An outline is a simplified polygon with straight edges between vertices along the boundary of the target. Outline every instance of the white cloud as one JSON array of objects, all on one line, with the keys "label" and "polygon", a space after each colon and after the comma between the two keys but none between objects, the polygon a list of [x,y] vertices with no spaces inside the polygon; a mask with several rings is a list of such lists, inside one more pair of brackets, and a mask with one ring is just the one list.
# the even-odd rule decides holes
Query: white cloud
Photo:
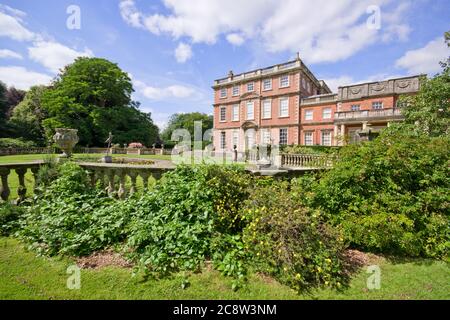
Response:
[{"label": "white cloud", "polygon": [[124,20],[130,25],[134,27],[140,28],[143,27],[141,20],[142,19],[141,15],[137,10],[132,0],[124,0],[126,1],[122,1],[119,5],[121,15]]},{"label": "white cloud", "polygon": [[0,4],[0,10],[4,12],[7,12],[13,15],[13,16],[20,17],[25,17],[26,15],[26,13],[22,11],[8,6],[3,4]]},{"label": "white cloud", "polygon": [[193,88],[181,85],[173,85],[165,87],[156,87],[147,85],[143,82],[137,80],[133,82],[139,93],[149,99],[156,100],[174,99],[172,98],[180,99],[191,98],[195,97],[195,91]]},{"label": "white cloud", "polygon": [[442,37],[433,40],[423,47],[419,49],[407,51],[403,56],[396,61],[396,67],[402,68],[407,70],[409,74],[413,74],[426,73],[431,75],[440,71],[441,69],[439,62],[447,59],[450,54],[450,50]]},{"label": "white cloud", "polygon": [[[20,15],[17,15],[17,11],[15,16],[10,15],[0,11],[0,36],[8,37],[14,40],[21,41],[29,41],[35,39],[35,34],[24,27]],[[10,13],[14,13],[10,11],[15,9],[9,8],[12,10],[7,10],[3,7],[0,7],[2,11],[7,11]]]},{"label": "white cloud", "polygon": [[178,47],[175,50],[175,55],[177,62],[182,63],[186,62],[188,60],[192,57],[192,50],[190,45],[183,43],[179,43]]},{"label": "white cloud", "polygon": [[30,87],[34,85],[45,85],[49,84],[52,79],[52,77],[46,74],[37,72],[31,71],[23,67],[15,66],[0,66],[0,80],[4,82],[9,86],[13,86],[19,89],[26,90]]},{"label": "white cloud", "polygon": [[243,44],[245,40],[243,36],[237,33],[231,33],[226,36],[227,41],[236,46],[239,46]]},{"label": "white cloud", "polygon": [[21,59],[19,60],[23,59],[22,55],[18,53],[8,49],[0,49],[0,58],[4,58]]},{"label": "white cloud", "polygon": [[57,73],[61,67],[62,68],[66,65],[71,63],[78,57],[85,56],[89,57],[93,56],[92,50],[86,49],[82,52],[77,51],[61,44],[57,42],[49,41],[40,41],[34,43],[33,47],[28,47],[29,58],[41,64],[51,71]]},{"label": "white cloud", "polygon": [[[409,7],[406,0],[395,2],[391,0],[346,0],[340,1],[318,0],[312,2],[308,0],[286,0],[282,2],[275,0],[197,0],[194,6],[190,0],[165,0],[164,4],[168,10],[169,14],[146,14],[139,11],[132,0],[121,1],[121,13],[126,7],[128,14],[123,18],[130,24],[139,27],[143,26],[150,32],[157,35],[168,34],[174,38],[189,37],[193,43],[214,44],[220,35],[225,35],[228,41],[234,45],[242,44],[245,38],[262,42],[268,52],[300,51],[302,58],[309,63],[332,62],[348,58],[362,49],[379,41],[406,40],[410,30],[408,25],[403,22],[405,12]],[[381,29],[368,28],[366,22],[370,15],[366,11],[370,5],[379,5],[382,13]]]}]

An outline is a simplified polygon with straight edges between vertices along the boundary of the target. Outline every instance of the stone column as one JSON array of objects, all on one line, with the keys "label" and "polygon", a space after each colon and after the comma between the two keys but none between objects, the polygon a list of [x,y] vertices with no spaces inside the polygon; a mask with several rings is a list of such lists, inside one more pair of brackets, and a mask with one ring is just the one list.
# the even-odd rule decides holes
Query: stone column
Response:
[{"label": "stone column", "polygon": [[108,183],[108,187],[107,191],[110,196],[112,196],[114,192],[115,188],[114,187],[114,181],[115,173],[113,169],[111,169],[107,171]]},{"label": "stone column", "polygon": [[2,200],[7,201],[9,197],[10,193],[10,189],[8,185],[8,176],[10,173],[10,169],[8,168],[0,168],[0,175],[2,186],[1,184],[0,191],[0,196]]},{"label": "stone column", "polygon": [[33,189],[36,194],[36,191],[39,185],[38,177],[39,167],[33,167],[32,166],[31,171],[33,175],[34,180],[34,184]]},{"label": "stone column", "polygon": [[119,179],[120,177],[119,184],[118,195],[119,199],[124,199],[124,198],[126,194],[125,186],[126,180],[126,171],[124,170],[120,170],[119,173]]},{"label": "stone column", "polygon": [[141,178],[142,176],[144,188],[145,191],[148,190],[148,185],[150,174],[147,172],[146,171],[142,171],[140,174]]},{"label": "stone column", "polygon": [[25,175],[27,171],[27,168],[17,168],[15,170],[18,176],[19,181],[18,194],[18,202],[22,202],[25,198],[27,190],[25,184]]},{"label": "stone column", "polygon": [[339,136],[339,125],[335,124],[334,127],[334,146],[338,146],[339,144],[339,140],[338,142]]},{"label": "stone column", "polygon": [[131,184],[130,191],[130,195],[136,193],[136,188],[137,172],[133,170],[132,170],[127,174],[130,176]]},{"label": "stone column", "polygon": [[342,124],[341,123],[340,134],[342,140],[341,141],[341,145],[344,145],[345,143],[345,126],[346,125]]}]

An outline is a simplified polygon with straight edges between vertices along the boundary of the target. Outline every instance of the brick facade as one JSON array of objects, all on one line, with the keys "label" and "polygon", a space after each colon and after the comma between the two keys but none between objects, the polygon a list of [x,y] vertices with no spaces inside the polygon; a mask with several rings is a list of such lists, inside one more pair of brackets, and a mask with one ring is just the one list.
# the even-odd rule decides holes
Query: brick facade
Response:
[{"label": "brick facade", "polygon": [[387,126],[389,122],[402,120],[401,112],[396,104],[400,94],[413,94],[418,91],[420,76],[395,79],[378,82],[353,85],[339,88],[338,94],[333,94],[324,81],[317,80],[298,56],[296,60],[283,64],[235,75],[231,71],[227,78],[216,80],[214,86],[214,117],[213,144],[217,151],[231,151],[236,143],[238,151],[243,151],[257,144],[290,144],[337,145],[343,140],[338,137],[349,137],[351,142],[357,139],[357,132],[367,126],[377,130]]}]

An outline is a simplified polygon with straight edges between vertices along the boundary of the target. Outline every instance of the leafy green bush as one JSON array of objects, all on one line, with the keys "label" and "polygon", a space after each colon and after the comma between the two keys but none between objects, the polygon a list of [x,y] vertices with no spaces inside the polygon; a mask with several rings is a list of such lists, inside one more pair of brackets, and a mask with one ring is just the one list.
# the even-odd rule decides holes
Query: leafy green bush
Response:
[{"label": "leafy green bush", "polygon": [[298,291],[320,285],[335,287],[341,287],[346,281],[343,259],[344,244],[337,231],[323,222],[318,212],[313,212],[299,203],[297,195],[289,190],[289,183],[274,183],[274,184],[256,189],[247,201],[243,216],[249,221],[243,236],[245,246],[253,258],[252,262],[258,270],[274,277],[281,282]]},{"label": "leafy green bush", "polygon": [[23,228],[20,232],[20,236],[34,248],[43,254],[49,255],[64,254],[80,256],[88,254],[124,240],[127,233],[127,226],[130,220],[129,211],[122,207],[127,204],[110,198],[103,191],[88,187],[88,178],[86,172],[76,164],[66,163],[59,167],[59,176],[37,197],[33,205],[29,207]]},{"label": "leafy green bush", "polygon": [[8,203],[0,204],[0,236],[8,236],[17,231],[20,225],[20,221],[23,217],[24,213],[24,208]]},{"label": "leafy green bush", "polygon": [[[128,244],[133,251],[131,255],[148,272],[155,275],[165,275],[175,271],[197,270],[206,259],[215,259],[214,264],[218,267],[223,264],[229,264],[230,255],[223,251],[235,245],[232,241],[220,244],[214,239],[218,237],[230,240],[232,236],[241,232],[242,225],[237,213],[242,202],[247,196],[250,177],[239,167],[231,167],[208,165],[198,166],[178,166],[177,169],[164,175],[162,180],[156,185],[154,191],[145,194],[134,202],[135,213]],[[224,266],[223,271],[230,275],[234,274],[238,277],[244,272],[237,270],[235,274],[232,269]]]},{"label": "leafy green bush", "polygon": [[27,141],[23,139],[17,138],[19,139],[11,138],[0,138],[0,148],[27,148],[36,147],[36,143],[32,141]]},{"label": "leafy green bush", "polygon": [[347,237],[354,246],[367,250],[415,256],[424,256],[441,257],[447,255],[450,243],[449,233],[441,225],[449,225],[450,197],[449,153],[450,145],[450,137],[439,137],[433,138],[416,133],[407,126],[404,125],[387,129],[374,141],[357,146],[347,146],[340,151],[340,160],[333,169],[325,173],[315,189],[312,205],[323,209],[329,220],[336,224],[341,224]]}]

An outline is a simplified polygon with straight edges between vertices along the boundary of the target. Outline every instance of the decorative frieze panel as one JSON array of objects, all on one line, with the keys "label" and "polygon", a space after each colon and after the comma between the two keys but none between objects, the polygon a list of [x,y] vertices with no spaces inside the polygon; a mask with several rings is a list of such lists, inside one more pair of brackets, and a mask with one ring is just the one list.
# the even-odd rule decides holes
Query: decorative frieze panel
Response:
[{"label": "decorative frieze panel", "polygon": [[339,87],[338,100],[354,100],[378,96],[394,94],[414,93],[419,90],[420,82],[420,76],[413,76],[415,77],[401,78],[378,82],[361,84],[350,86]]}]

